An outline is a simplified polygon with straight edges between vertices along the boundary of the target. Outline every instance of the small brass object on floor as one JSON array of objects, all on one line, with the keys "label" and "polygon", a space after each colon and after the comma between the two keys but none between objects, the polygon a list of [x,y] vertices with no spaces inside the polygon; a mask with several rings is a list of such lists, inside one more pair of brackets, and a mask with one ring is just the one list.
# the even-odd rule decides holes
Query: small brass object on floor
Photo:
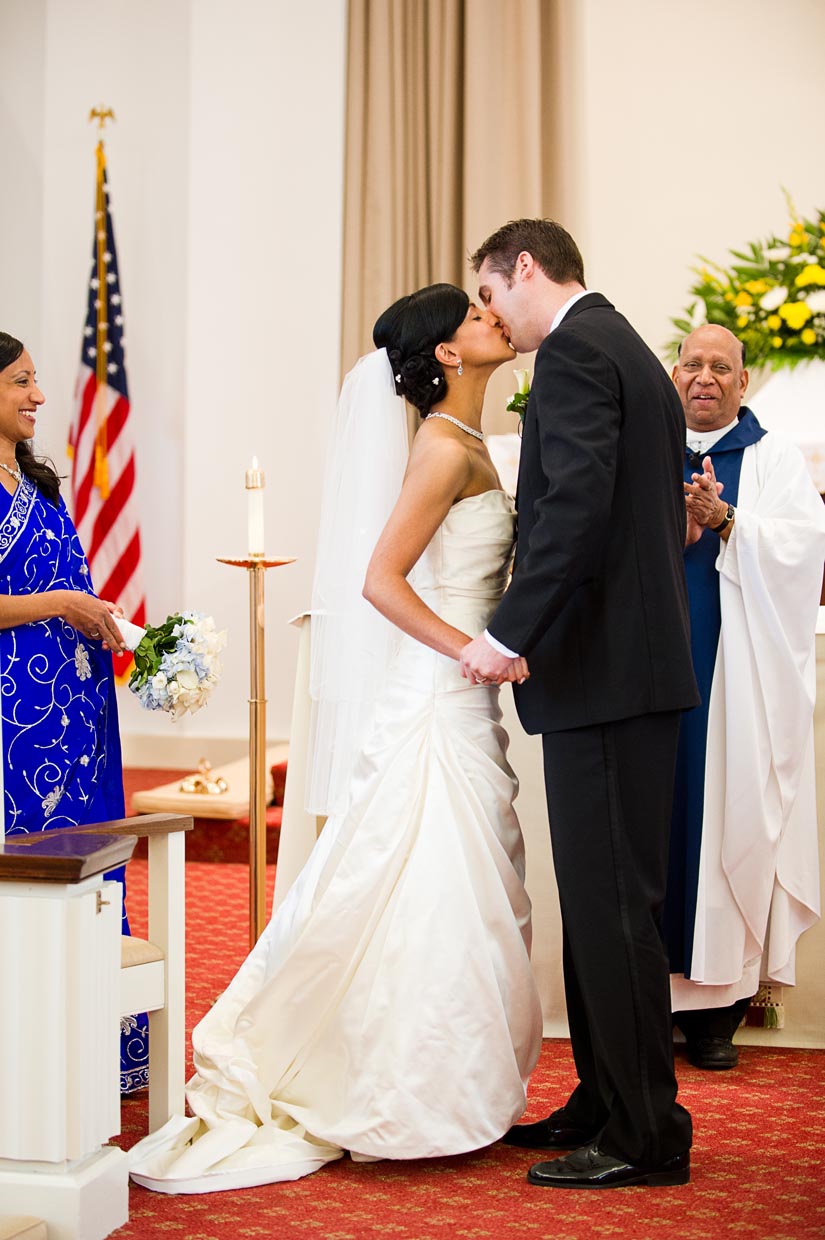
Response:
[{"label": "small brass object on floor", "polygon": [[211,778],[212,766],[206,759],[200,759],[198,771],[192,775],[186,777],[179,786],[179,791],[186,793],[194,793],[212,796],[224,793],[228,790],[228,784],[221,776],[216,779]]}]

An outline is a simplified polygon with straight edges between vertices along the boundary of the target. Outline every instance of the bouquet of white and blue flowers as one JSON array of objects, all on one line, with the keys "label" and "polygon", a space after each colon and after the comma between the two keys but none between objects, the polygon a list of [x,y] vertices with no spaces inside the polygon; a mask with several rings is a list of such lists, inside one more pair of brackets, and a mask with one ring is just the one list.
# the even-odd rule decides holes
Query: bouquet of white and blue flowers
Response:
[{"label": "bouquet of white and blue flowers", "polygon": [[193,713],[203,706],[221,675],[221,665],[218,656],[226,643],[226,631],[218,631],[212,618],[198,612],[185,611],[170,616],[158,627],[149,626],[144,629],[119,621],[126,643],[133,652],[135,665],[128,686],[146,709],[166,711],[176,719],[187,713]]}]

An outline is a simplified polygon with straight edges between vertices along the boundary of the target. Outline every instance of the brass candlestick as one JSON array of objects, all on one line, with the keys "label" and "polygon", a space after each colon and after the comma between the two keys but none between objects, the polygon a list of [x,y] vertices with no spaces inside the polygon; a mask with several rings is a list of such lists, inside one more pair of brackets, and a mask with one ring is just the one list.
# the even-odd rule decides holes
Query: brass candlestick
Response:
[{"label": "brass candlestick", "polygon": [[250,948],[255,945],[266,924],[266,768],[265,626],[265,573],[267,569],[296,562],[294,557],[271,559],[260,555],[243,559],[218,557],[218,562],[247,569],[249,576],[250,640],[249,755],[249,850]]}]

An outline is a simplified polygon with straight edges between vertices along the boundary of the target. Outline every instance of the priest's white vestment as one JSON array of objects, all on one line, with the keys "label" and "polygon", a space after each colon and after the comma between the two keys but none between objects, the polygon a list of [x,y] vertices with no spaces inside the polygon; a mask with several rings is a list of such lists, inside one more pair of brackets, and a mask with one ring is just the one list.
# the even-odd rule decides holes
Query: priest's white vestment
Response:
[{"label": "priest's white vestment", "polygon": [[825,509],[796,446],[772,432],[744,449],[735,522],[727,542],[721,540],[716,566],[720,577],[721,629],[710,695],[701,853],[690,981],[680,974],[671,977],[674,1010],[727,1006],[756,992],[760,981],[794,984],[796,944],[801,934],[818,920],[820,909],[814,768],[815,630],[825,554]]}]

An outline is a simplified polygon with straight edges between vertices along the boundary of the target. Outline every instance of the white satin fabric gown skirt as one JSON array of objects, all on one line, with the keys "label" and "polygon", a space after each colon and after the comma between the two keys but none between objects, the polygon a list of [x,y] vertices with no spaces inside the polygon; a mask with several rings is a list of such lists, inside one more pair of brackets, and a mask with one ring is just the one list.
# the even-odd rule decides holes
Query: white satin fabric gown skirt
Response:
[{"label": "white satin fabric gown skirt", "polygon": [[[527,1080],[539,1054],[542,1024],[539,1000],[530,969],[530,904],[524,888],[524,845],[512,802],[518,786],[507,761],[496,688],[468,685],[455,662],[406,637],[377,710],[374,728],[355,770],[347,811],[330,817],[303,871],[233,981],[192,1033],[196,1073],[186,1089],[193,1118],[175,1117],[130,1151],[130,1173],[139,1184],[164,1193],[206,1192],[301,1178],[348,1151],[355,1157],[406,1159],[457,1154],[495,1142],[524,1112]],[[515,522],[509,499],[496,490],[455,504],[413,573],[413,586],[437,612],[472,635],[482,629],[505,585]]]}]

